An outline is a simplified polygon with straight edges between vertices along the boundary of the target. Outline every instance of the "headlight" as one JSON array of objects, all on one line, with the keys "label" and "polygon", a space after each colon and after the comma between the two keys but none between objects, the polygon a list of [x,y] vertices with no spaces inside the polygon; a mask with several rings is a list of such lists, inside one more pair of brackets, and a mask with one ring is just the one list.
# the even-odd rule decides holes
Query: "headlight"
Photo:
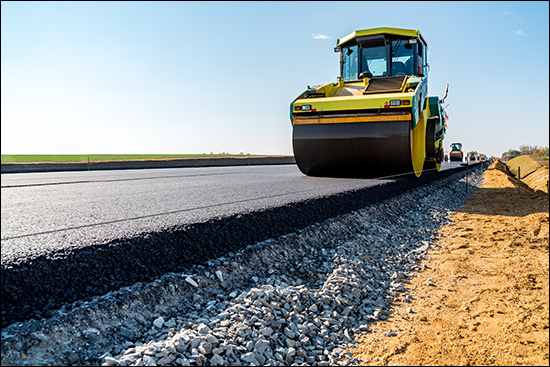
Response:
[{"label": "headlight", "polygon": [[400,106],[401,104],[401,100],[397,99],[398,100],[390,100],[390,106]]}]

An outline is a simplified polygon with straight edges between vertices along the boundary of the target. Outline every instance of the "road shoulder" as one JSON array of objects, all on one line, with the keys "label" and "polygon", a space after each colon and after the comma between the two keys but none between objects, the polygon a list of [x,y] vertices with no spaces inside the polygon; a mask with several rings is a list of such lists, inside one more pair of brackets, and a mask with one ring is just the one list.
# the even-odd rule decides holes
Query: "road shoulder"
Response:
[{"label": "road shoulder", "polygon": [[365,365],[549,365],[549,342],[548,325],[549,303],[548,255],[549,231],[548,194],[540,192],[519,191],[511,179],[492,165],[485,173],[483,186],[472,194],[461,209],[450,218],[455,222],[440,229],[437,243],[440,247],[430,252],[422,264],[423,270],[410,280],[401,294],[394,299],[390,317],[371,326],[371,330],[358,339],[357,349],[351,352]]}]

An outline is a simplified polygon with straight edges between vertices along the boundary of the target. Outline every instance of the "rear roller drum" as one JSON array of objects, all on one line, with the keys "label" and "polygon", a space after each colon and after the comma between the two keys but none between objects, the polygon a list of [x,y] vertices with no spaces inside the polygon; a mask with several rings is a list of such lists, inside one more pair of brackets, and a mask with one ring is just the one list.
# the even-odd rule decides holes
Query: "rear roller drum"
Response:
[{"label": "rear roller drum", "polygon": [[426,112],[424,109],[419,115],[419,119],[415,127],[411,132],[411,150],[412,173],[419,178],[424,168],[426,153],[425,147],[426,145]]},{"label": "rear roller drum", "polygon": [[426,154],[424,166],[424,171],[440,171],[443,158],[443,149],[441,140],[437,140],[436,133],[437,118],[430,118],[427,120],[426,133],[426,142],[425,140],[426,148]]}]

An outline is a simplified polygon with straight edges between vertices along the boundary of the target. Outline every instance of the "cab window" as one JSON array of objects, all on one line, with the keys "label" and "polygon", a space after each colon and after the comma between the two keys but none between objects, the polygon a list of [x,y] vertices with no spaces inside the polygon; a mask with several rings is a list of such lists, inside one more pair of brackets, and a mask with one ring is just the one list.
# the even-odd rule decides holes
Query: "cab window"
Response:
[{"label": "cab window", "polygon": [[414,59],[414,49],[411,44],[408,43],[408,40],[393,40],[392,43],[392,52],[391,50],[392,60],[391,58],[392,64],[391,68],[392,70],[392,76],[403,75],[413,75]]},{"label": "cab window", "polygon": [[361,72],[367,72],[372,73],[373,77],[386,76],[387,74],[386,50],[386,46],[383,45],[379,46],[362,47],[361,64],[362,68]]},{"label": "cab window", "polygon": [[344,47],[342,50],[342,76],[344,79],[344,81],[348,81],[357,80],[359,75],[357,74],[358,68],[358,61],[357,57],[358,53],[358,49],[357,46],[353,46],[349,47]]}]

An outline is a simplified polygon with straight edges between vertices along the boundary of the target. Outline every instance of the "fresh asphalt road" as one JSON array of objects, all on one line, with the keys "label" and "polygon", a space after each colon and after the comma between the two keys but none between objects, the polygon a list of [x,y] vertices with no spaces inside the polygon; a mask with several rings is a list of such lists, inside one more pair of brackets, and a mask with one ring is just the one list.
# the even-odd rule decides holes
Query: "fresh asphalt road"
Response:
[{"label": "fresh asphalt road", "polygon": [[[96,171],[5,174],[1,174],[1,260],[3,264],[23,259],[29,259],[64,249],[77,248],[106,242],[119,238],[126,238],[145,233],[237,214],[246,213],[337,193],[382,184],[396,178],[376,179],[321,178],[303,176],[295,165],[278,165],[274,166],[250,166]],[[443,169],[456,167],[458,163],[443,164]]]}]

